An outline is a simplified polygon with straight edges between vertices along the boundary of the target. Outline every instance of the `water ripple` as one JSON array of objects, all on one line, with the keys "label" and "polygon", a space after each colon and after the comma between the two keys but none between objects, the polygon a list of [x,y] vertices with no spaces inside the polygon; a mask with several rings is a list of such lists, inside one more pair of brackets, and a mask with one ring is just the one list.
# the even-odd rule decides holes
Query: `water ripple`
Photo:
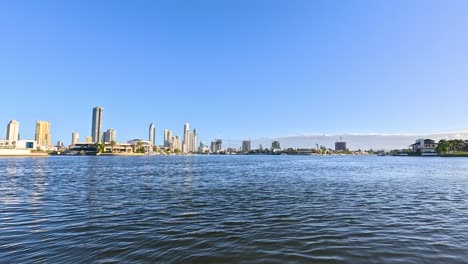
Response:
[{"label": "water ripple", "polygon": [[111,263],[115,262],[148,263],[160,262],[179,263],[425,263],[464,263],[468,257],[468,164],[465,159],[386,157],[200,156],[185,157],[53,157],[41,159],[20,158],[0,160],[0,263],[27,263],[36,262],[59,263]]}]

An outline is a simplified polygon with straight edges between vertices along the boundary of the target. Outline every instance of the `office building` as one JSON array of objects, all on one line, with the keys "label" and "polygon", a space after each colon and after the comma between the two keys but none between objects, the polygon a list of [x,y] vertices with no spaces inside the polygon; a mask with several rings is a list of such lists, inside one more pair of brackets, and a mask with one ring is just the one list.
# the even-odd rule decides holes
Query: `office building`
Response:
[{"label": "office building", "polygon": [[103,133],[103,142],[105,143],[109,143],[113,141],[115,141],[116,135],[116,133],[114,129],[108,129],[107,131]]},{"label": "office building", "polygon": [[50,123],[45,121],[36,121],[35,136],[35,140],[36,142],[38,147],[43,147],[47,148],[47,147],[51,146],[51,144]]},{"label": "office building", "polygon": [[91,136],[87,136],[86,138],[85,136],[85,143],[93,143],[92,137]]},{"label": "office building", "polygon": [[155,140],[155,131],[156,133],[154,123],[151,123],[149,127],[149,138],[148,138],[151,145],[154,146],[156,145]]},{"label": "office building", "polygon": [[72,140],[71,145],[76,145],[79,141],[79,133],[77,132],[73,132],[72,135]]},{"label": "office building", "polygon": [[92,142],[101,142],[102,140],[102,122],[103,108],[101,107],[95,107],[94,109],[93,107],[92,124],[92,130],[91,132]]},{"label": "office building", "polygon": [[10,142],[15,142],[19,140],[19,122],[16,121],[16,120],[12,120],[8,123],[7,130],[7,137],[6,139]]},{"label": "office building", "polygon": [[251,141],[249,140],[244,140],[246,141],[242,141],[242,152],[247,153],[251,151]]}]

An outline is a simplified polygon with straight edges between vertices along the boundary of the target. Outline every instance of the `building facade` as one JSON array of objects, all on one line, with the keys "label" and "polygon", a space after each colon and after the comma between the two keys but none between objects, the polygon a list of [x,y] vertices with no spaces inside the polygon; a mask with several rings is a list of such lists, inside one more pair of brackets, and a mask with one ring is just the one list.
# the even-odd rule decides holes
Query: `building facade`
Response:
[{"label": "building facade", "polygon": [[148,138],[150,143],[154,146],[156,145],[155,138],[155,131],[156,133],[154,123],[151,123],[149,127],[149,138]]},{"label": "building facade", "polygon": [[50,123],[45,121],[36,121],[35,136],[35,140],[37,144],[38,147],[47,148],[51,146],[51,144]]},{"label": "building facade", "polygon": [[72,140],[71,145],[74,145],[78,143],[79,141],[79,133],[77,132],[73,132],[72,135]]},{"label": "building facade", "polygon": [[273,141],[272,144],[271,149],[274,150],[279,150],[281,149],[280,144],[280,142],[278,141]]},{"label": "building facade", "polygon": [[347,143],[342,141],[339,141],[335,142],[335,151],[347,151]]},{"label": "building facade", "polygon": [[223,150],[222,147],[222,140],[220,139],[216,139],[216,140],[211,142],[211,147],[210,149],[212,153],[218,153],[222,151]]},{"label": "building facade", "polygon": [[11,142],[15,142],[19,140],[19,122],[16,121],[16,120],[12,120],[8,123],[7,130],[7,137],[6,139]]},{"label": "building facade", "polygon": [[164,129],[164,147],[168,148],[172,148],[173,146],[172,147],[173,143],[172,145],[174,139],[172,135],[172,131],[168,129]]},{"label": "building facade", "polygon": [[182,152],[184,153],[188,153],[189,151],[190,142],[190,138],[189,123],[185,123],[184,128],[184,136],[182,144]]},{"label": "building facade", "polygon": [[251,141],[249,140],[244,140],[246,141],[242,141],[242,152],[247,153],[251,151]]},{"label": "building facade", "polygon": [[198,152],[198,151],[197,147],[198,148],[197,144],[198,138],[198,133],[197,129],[193,129],[191,143],[191,148],[190,152]]},{"label": "building facade", "polygon": [[437,155],[436,149],[438,145],[434,140],[430,139],[418,139],[413,145],[412,143],[412,148],[413,152],[418,153],[419,153],[423,156],[430,156]]},{"label": "building facade", "polygon": [[103,140],[101,140],[105,143],[109,143],[113,141],[115,141],[116,137],[116,133],[114,129],[110,128],[112,129],[109,129],[105,132],[103,134]]},{"label": "building facade", "polygon": [[101,107],[95,107],[94,109],[93,107],[92,124],[92,130],[91,132],[92,142],[96,143],[97,142],[101,142],[102,140],[102,124],[103,108]]}]

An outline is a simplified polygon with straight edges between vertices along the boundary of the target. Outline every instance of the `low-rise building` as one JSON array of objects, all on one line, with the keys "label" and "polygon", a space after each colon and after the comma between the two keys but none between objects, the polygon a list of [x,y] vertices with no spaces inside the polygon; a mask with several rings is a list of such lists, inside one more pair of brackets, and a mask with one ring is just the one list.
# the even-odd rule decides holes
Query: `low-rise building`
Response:
[{"label": "low-rise building", "polygon": [[436,149],[438,145],[434,140],[430,139],[417,139],[415,143],[411,145],[412,147],[412,151],[416,153],[420,153],[423,156],[432,156],[437,155]]},{"label": "low-rise building", "polygon": [[36,148],[36,141],[32,140],[22,140],[12,141],[14,142],[7,140],[0,140],[0,155],[26,155],[31,153],[31,150],[35,150]]}]

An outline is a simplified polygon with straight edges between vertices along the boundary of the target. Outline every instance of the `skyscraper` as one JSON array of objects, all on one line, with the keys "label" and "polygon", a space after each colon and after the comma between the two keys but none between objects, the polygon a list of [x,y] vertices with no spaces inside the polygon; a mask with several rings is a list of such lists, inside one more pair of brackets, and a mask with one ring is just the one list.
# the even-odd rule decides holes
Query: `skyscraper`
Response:
[{"label": "skyscraper", "polygon": [[101,140],[105,143],[111,143],[109,142],[115,141],[116,133],[114,129],[108,129],[107,131],[103,133],[103,140]]},{"label": "skyscraper", "polygon": [[151,123],[149,127],[149,139],[150,145],[151,143],[154,147],[156,145],[155,140],[155,128],[154,123]]},{"label": "skyscraper", "polygon": [[95,107],[94,109],[93,107],[92,125],[92,129],[91,134],[93,143],[94,142],[101,142],[102,138],[102,120],[103,108],[101,107]]},{"label": "skyscraper", "polygon": [[35,136],[35,140],[37,144],[37,146],[42,147],[49,147],[51,144],[50,125],[50,123],[45,121],[36,121]]},{"label": "skyscraper", "polygon": [[177,149],[177,150],[181,151],[182,147],[182,143],[179,136],[174,136],[176,137],[172,137],[172,142],[171,146],[173,149]]},{"label": "skyscraper", "polygon": [[251,141],[249,140],[244,140],[246,141],[242,141],[242,152],[247,153],[251,151]]},{"label": "skyscraper", "polygon": [[7,130],[7,140],[11,142],[15,142],[19,140],[19,122],[15,121],[17,120],[12,120],[8,123]]},{"label": "skyscraper", "polygon": [[194,129],[192,134],[191,147],[192,145],[191,150],[191,152],[197,152],[197,148],[198,134],[197,129]]},{"label": "skyscraper", "polygon": [[78,143],[79,139],[79,133],[77,132],[73,132],[72,135],[72,140],[71,145],[76,145],[74,144]]},{"label": "skyscraper", "polygon": [[184,128],[184,136],[182,146],[182,152],[184,153],[188,153],[189,151],[190,141],[189,137],[190,139],[189,123],[185,123]]},{"label": "skyscraper", "polygon": [[172,131],[168,129],[165,129],[164,132],[164,147],[168,147],[169,148],[173,147],[174,139],[173,141]]}]

